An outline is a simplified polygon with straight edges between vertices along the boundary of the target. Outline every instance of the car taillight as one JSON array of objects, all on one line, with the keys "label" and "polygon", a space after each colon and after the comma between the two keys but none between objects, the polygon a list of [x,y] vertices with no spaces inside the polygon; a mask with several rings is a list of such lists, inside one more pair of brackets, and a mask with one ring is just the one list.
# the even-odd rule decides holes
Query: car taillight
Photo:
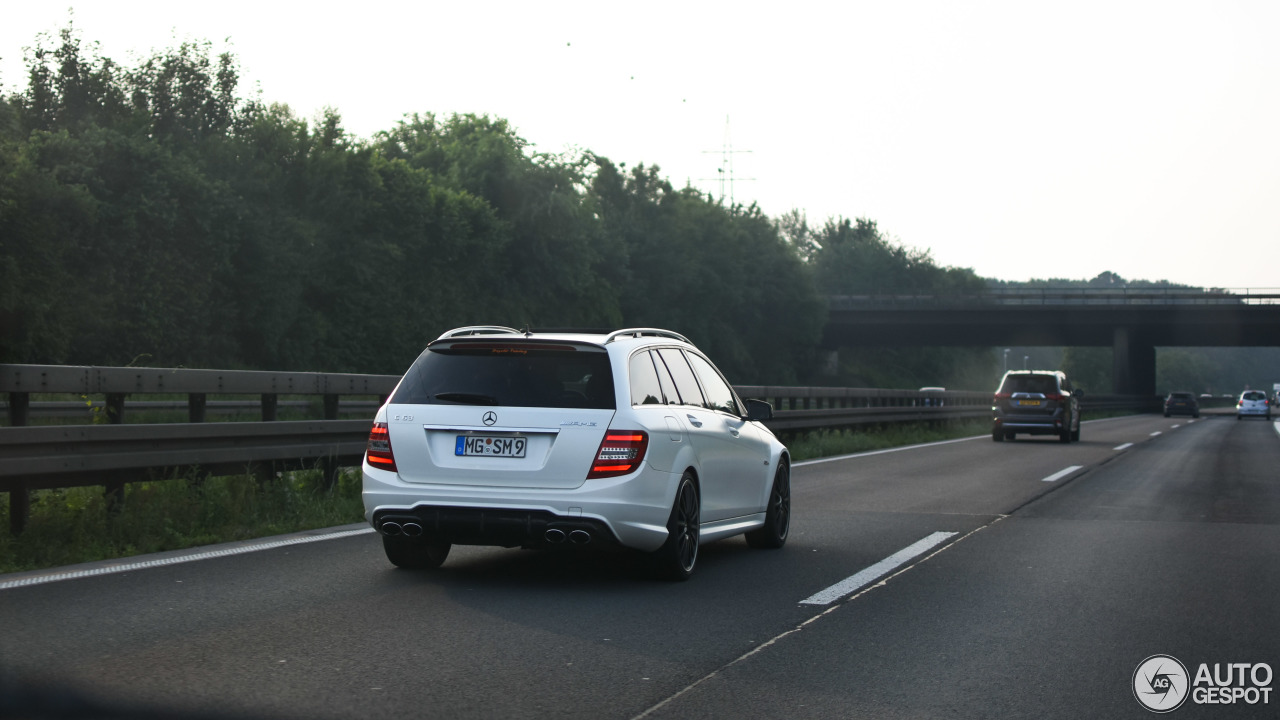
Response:
[{"label": "car taillight", "polygon": [[1060,394],[1050,393],[1045,395],[1046,400],[1058,401],[1061,402],[1064,398],[1064,396]]},{"label": "car taillight", "polygon": [[600,445],[596,457],[586,479],[606,478],[628,474],[639,468],[643,461],[648,443],[648,434],[643,431],[626,431],[608,430]]},{"label": "car taillight", "polygon": [[375,422],[369,435],[366,453],[366,460],[374,467],[393,472],[397,471],[389,436],[387,423]]}]

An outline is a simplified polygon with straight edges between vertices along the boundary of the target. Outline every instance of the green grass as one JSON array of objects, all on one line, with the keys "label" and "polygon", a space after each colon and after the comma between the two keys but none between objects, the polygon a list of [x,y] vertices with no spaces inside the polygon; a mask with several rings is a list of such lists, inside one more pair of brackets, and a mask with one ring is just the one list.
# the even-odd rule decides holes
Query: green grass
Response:
[{"label": "green grass", "polygon": [[[30,517],[26,530],[16,538],[0,530],[0,573],[23,571],[267,536],[361,521],[362,513],[359,469],[346,469],[333,489],[324,489],[320,470],[284,473],[280,477],[261,479],[250,474],[199,479],[181,478],[127,484],[123,503],[111,510],[101,487],[70,488],[32,492]],[[0,495],[0,517],[8,518],[9,495]]]}]

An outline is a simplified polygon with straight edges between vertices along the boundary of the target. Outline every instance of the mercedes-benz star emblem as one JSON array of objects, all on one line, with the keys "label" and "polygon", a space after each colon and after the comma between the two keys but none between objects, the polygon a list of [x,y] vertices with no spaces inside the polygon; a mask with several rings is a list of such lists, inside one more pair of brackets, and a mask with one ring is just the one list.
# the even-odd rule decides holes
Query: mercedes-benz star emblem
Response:
[{"label": "mercedes-benz star emblem", "polygon": [[492,411],[488,411],[483,415],[482,420],[483,424],[487,426],[493,426],[497,421],[497,417],[496,413]]}]

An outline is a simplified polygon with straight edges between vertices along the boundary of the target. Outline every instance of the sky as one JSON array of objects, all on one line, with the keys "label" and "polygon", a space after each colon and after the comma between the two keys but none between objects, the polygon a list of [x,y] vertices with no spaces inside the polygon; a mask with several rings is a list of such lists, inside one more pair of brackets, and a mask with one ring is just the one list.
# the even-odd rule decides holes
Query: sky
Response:
[{"label": "sky", "polygon": [[591,151],[619,163],[656,165],[677,188],[688,184],[741,204],[755,203],[772,218],[799,209],[814,226],[836,217],[870,218],[899,244],[930,252],[935,262],[1006,280],[1055,277],[1086,280],[1108,270],[1123,277],[1227,288],[1280,289],[1280,2],[1176,1],[1037,3],[1023,1],[669,2],[379,2],[316,4],[229,0],[202,4],[131,0],[43,2],[0,0],[0,83],[8,93],[25,89],[23,49],[69,22],[104,56],[126,65],[185,40],[207,40],[240,59],[243,94],[289,105],[302,118],[335,108],[347,132],[366,139],[410,113],[474,113],[506,118],[539,152]]}]

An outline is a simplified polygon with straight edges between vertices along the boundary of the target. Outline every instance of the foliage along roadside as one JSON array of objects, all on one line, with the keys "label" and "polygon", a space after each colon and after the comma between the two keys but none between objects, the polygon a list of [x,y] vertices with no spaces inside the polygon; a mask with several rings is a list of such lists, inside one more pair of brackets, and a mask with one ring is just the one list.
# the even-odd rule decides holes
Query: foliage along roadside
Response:
[{"label": "foliage along roadside", "polygon": [[[917,288],[973,277],[971,272],[937,268],[926,254],[903,249],[866,220],[833,219],[814,231],[798,212],[774,220],[754,206],[726,205],[690,187],[674,188],[655,166],[617,164],[591,151],[540,153],[505,120],[485,116],[412,114],[368,140],[350,136],[333,109],[308,123],[284,105],[241,95],[238,60],[230,54],[213,55],[210,43],[183,43],[128,67],[103,58],[71,28],[38,38],[28,56],[29,86],[0,100],[0,362],[120,365],[145,352],[151,365],[395,373],[403,370],[429,339],[448,327],[473,323],[587,327],[654,325],[678,329],[707,350],[736,383],[805,383],[814,375],[825,309],[822,294],[910,281]],[[933,381],[949,364],[941,356],[922,371]]]}]

